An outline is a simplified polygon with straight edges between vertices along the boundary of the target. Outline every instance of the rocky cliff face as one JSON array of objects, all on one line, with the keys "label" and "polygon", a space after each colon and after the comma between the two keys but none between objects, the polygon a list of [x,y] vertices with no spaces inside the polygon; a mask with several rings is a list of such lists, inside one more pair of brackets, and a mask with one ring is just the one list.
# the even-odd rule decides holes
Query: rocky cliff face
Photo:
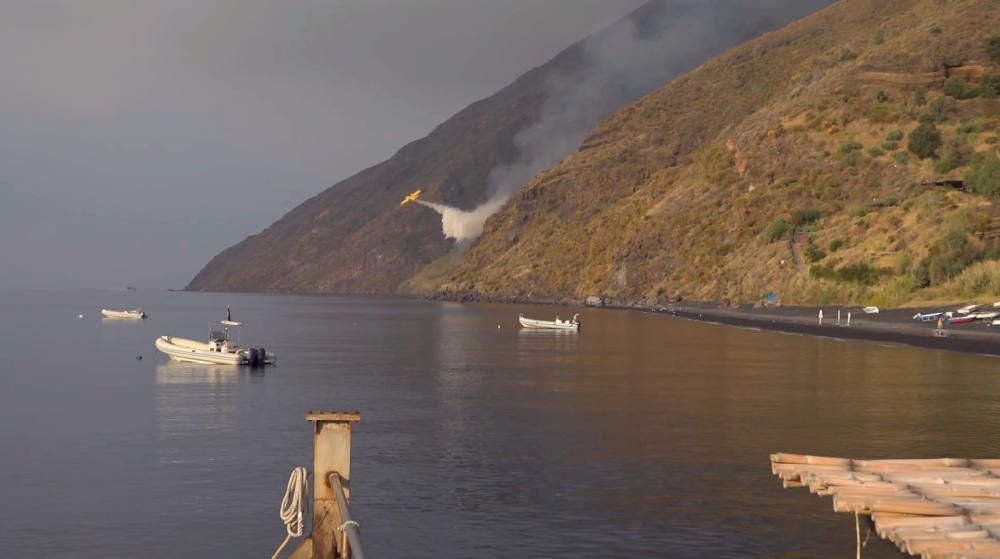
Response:
[{"label": "rocky cliff face", "polygon": [[679,297],[707,300],[756,301],[774,292],[784,302],[870,302],[887,305],[923,297],[972,297],[997,294],[1000,217],[992,196],[1000,195],[997,161],[1000,72],[1000,7],[995,0],[842,0],[816,14],[732,50],[619,111],[596,127],[573,155],[538,175],[485,224],[485,234],[443,286],[446,296],[580,301],[594,295],[625,303],[657,304]]},{"label": "rocky cliff face", "polygon": [[578,146],[585,133],[612,112],[725,49],[825,5],[829,0],[755,0],[735,6],[727,0],[652,0],[628,17],[600,33],[568,48],[543,66],[530,71],[493,96],[467,107],[422,139],[405,146],[389,160],[361,172],[301,204],[263,231],[220,253],[189,283],[188,290],[215,290],[344,293],[387,293],[399,291],[403,284],[453,251],[455,243],[442,235],[440,216],[426,208],[397,205],[402,197],[420,187],[426,199],[469,210],[499,195],[508,196],[537,172],[553,164]]}]

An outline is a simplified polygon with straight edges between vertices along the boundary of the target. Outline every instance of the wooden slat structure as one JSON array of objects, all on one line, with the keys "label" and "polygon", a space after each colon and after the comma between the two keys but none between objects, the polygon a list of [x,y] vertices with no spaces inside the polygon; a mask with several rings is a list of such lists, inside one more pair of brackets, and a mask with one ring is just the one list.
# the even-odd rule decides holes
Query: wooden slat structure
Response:
[{"label": "wooden slat structure", "polygon": [[833,510],[871,516],[878,535],[892,542],[902,551],[926,559],[971,559],[1000,558],[1000,459],[957,459],[953,458],[866,460],[778,453],[771,455],[772,472],[782,480],[784,487],[807,487],[813,494],[833,496]]}]

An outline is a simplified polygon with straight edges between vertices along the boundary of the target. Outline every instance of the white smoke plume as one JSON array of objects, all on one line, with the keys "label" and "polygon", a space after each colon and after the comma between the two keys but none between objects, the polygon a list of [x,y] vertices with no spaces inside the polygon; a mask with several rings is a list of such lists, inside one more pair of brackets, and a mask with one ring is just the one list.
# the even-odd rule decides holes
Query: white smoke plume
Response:
[{"label": "white smoke plume", "polygon": [[502,206],[506,199],[494,198],[471,211],[467,211],[441,204],[417,200],[417,203],[433,209],[442,216],[442,230],[446,237],[460,242],[476,238],[482,234],[485,220]]},{"label": "white smoke plume", "polygon": [[547,96],[537,122],[519,132],[513,140],[518,154],[514,162],[494,168],[489,176],[487,201],[471,212],[444,205],[420,202],[441,212],[444,235],[460,241],[480,236],[487,218],[502,207],[513,194],[540,172],[554,165],[578,148],[587,133],[610,114],[729,48],[816,11],[834,0],[652,0],[631,16],[580,43],[582,64],[572,70],[550,76],[545,85]]}]

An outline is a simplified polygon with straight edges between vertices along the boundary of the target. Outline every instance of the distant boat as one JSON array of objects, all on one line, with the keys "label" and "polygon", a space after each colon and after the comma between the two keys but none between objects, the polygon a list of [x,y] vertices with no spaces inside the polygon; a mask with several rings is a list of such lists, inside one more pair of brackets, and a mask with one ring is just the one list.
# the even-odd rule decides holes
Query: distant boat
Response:
[{"label": "distant boat", "polygon": [[137,290],[137,288],[132,286],[128,286],[127,285],[126,290]]},{"label": "distant boat", "polygon": [[937,320],[942,318],[946,315],[942,312],[935,313],[931,313],[925,314],[918,313],[912,317],[913,319],[919,321],[929,322]]},{"label": "distant boat", "polygon": [[1000,320],[994,320],[988,325],[991,327],[996,328],[1000,328]]},{"label": "distant boat", "polygon": [[230,339],[230,333],[228,328],[219,323],[210,330],[208,343],[188,339],[169,336],[160,336],[155,342],[155,347],[173,360],[187,362],[209,364],[260,366],[276,364],[276,355],[268,352],[263,347],[257,348],[251,348],[239,346]]},{"label": "distant boat", "polygon": [[879,314],[879,307],[875,306],[869,306],[867,307],[863,307],[862,311],[868,314]]},{"label": "distant boat", "polygon": [[967,315],[963,316],[955,316],[947,318],[947,324],[965,324],[974,322],[978,319],[973,315]]},{"label": "distant boat", "polygon": [[969,315],[972,316],[977,320],[989,321],[1000,317],[1000,312],[987,311],[985,312],[979,312]]},{"label": "distant boat", "polygon": [[957,313],[962,314],[969,314],[979,309],[981,305],[977,304],[972,304],[967,306],[962,307],[956,310]]},{"label": "distant boat", "polygon": [[522,314],[518,314],[518,319],[521,326],[525,328],[540,329],[546,329],[569,330],[578,331],[580,327],[579,315],[575,314],[572,320],[562,321],[558,317],[553,321],[549,321],[526,318]]},{"label": "distant boat", "polygon": [[147,318],[147,314],[140,309],[128,310],[118,311],[120,310],[101,309],[101,313],[104,317],[118,319],[143,319]]}]

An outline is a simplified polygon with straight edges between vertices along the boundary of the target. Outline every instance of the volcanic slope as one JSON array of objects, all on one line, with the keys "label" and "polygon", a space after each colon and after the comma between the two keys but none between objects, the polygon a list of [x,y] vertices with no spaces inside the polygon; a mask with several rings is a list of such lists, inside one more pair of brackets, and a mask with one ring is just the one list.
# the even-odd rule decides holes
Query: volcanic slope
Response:
[{"label": "volcanic slope", "polygon": [[[812,11],[829,0],[752,0],[735,9],[729,0],[653,0],[612,26],[556,55],[550,62],[526,73],[497,94],[468,106],[425,137],[406,146],[388,160],[352,176],[301,204],[263,231],[219,253],[196,276],[186,288],[193,290],[308,292],[339,293],[388,293],[397,291],[406,280],[452,251],[456,244],[443,236],[440,216],[428,208],[416,205],[398,206],[401,198],[420,188],[426,200],[471,210],[496,195],[497,189],[515,190],[538,172],[565,157],[599,121],[621,107],[733,45]],[[564,99],[574,99],[573,110],[559,114],[551,138],[545,125],[550,112],[558,113]],[[520,169],[507,177],[516,184],[490,184],[495,169]],[[523,153],[532,133],[549,151],[543,155]],[[591,78],[595,66],[610,63],[613,70],[595,84]],[[561,152],[551,147],[565,145]]]},{"label": "volcanic slope", "polygon": [[737,47],[616,113],[595,128],[578,151],[536,177],[486,223],[484,235],[442,288],[447,297],[467,298],[579,301],[594,295],[616,303],[654,305],[679,298],[751,303],[776,296],[784,303],[870,302],[884,305],[943,298],[984,298],[1000,295],[1000,236],[998,134],[1000,127],[1000,2],[993,0],[842,0],[809,17]]}]

